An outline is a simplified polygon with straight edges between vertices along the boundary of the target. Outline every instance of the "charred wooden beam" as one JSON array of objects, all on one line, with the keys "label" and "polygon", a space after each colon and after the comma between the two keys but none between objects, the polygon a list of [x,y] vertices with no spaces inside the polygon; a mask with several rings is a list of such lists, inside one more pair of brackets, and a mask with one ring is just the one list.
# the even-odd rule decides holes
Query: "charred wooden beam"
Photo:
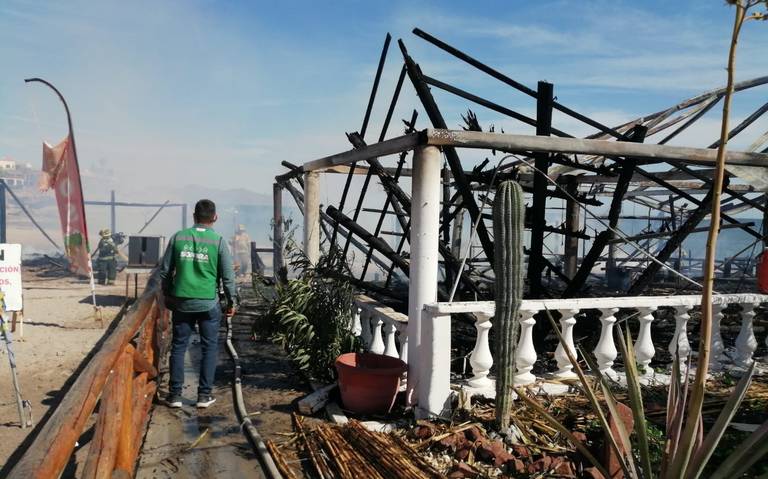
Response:
[{"label": "charred wooden beam", "polygon": [[[391,35],[387,33],[380,57],[370,96],[364,117],[360,132],[361,135],[364,139],[375,99],[391,39]],[[351,163],[339,204],[339,209],[343,210],[354,173],[356,164]],[[335,226],[330,240],[331,248],[335,245],[337,232]],[[346,253],[350,242],[346,242],[344,251]]]},{"label": "charred wooden beam", "polygon": [[[711,190],[697,208],[685,221],[670,239],[666,243],[660,252],[656,255],[656,259],[662,263],[666,262],[683,242],[688,235],[693,231],[703,218],[709,214],[711,208],[713,192]],[[635,281],[628,290],[628,294],[641,294],[646,287],[651,284],[655,276],[661,270],[661,265],[656,262],[652,262],[648,266]],[[727,178],[723,178],[726,185],[727,183]]]},{"label": "charred wooden beam", "polygon": [[[475,59],[453,47],[425,32],[420,29],[416,28],[413,33],[431,43],[439,48],[497,79],[510,86],[534,98],[538,98],[538,92],[520,83]],[[552,103],[554,108],[603,132],[622,139],[623,135],[610,128],[557,102]]]},{"label": "charred wooden beam", "polygon": [[[428,84],[436,87],[487,108],[515,119],[530,126],[537,127],[537,120],[526,116],[473,94],[438,80],[427,75],[423,75],[424,81]],[[572,136],[559,130],[552,128],[551,130],[554,135],[565,137],[570,137]]]},{"label": "charred wooden beam", "polygon": [[[304,202],[303,195],[289,180],[280,184],[291,194],[300,211],[303,213],[304,209]],[[330,232],[327,227],[333,222],[326,212],[320,210],[321,226],[327,238],[330,238]],[[362,252],[367,251],[368,247],[357,239],[353,238],[350,243]],[[383,270],[389,269],[389,264],[385,263],[375,256],[371,259]],[[340,234],[346,238],[350,236],[349,232],[345,230],[338,230]]]},{"label": "charred wooden beam", "polygon": [[[572,235],[566,236],[564,245],[565,267],[564,275],[568,278],[567,283],[575,276],[578,266],[578,256],[579,238],[573,234],[579,231],[580,219],[580,209],[578,203],[569,197],[566,201],[566,208],[565,219],[566,223],[565,228]],[[561,178],[565,178],[565,183],[564,187],[571,197],[575,197],[578,193],[578,184],[575,176],[569,175]]]},{"label": "charred wooden beam", "polygon": [[[478,238],[488,258],[493,259],[493,244],[486,226],[484,222],[478,220],[480,215],[480,210],[472,194],[469,183],[466,177],[459,157],[454,147],[446,146],[443,150],[450,168],[458,191],[462,197],[464,205],[473,221],[478,221],[477,231]],[[423,77],[419,67],[409,55],[402,40],[398,42],[406,63],[408,75],[429,118],[434,127],[445,129],[447,125]]]},{"label": "charred wooden beam", "polygon": [[[529,257],[527,274],[530,290],[530,296],[537,299],[541,293],[541,278],[543,271],[543,239],[544,233],[543,228],[546,224],[547,179],[549,164],[549,154],[545,152],[539,152],[534,155],[536,171],[533,180],[533,198],[531,212],[531,245]],[[552,111],[554,98],[553,85],[546,82],[538,82],[536,135],[541,136],[551,136]]]},{"label": "charred wooden beam", "polygon": [[373,248],[399,267],[406,275],[409,275],[410,267],[409,262],[395,252],[385,241],[378,237],[374,236],[364,228],[333,206],[327,206],[326,211],[331,220],[346,228],[350,233],[359,237],[367,244]]},{"label": "charred wooden beam", "polygon": [[611,233],[607,230],[599,233],[594,240],[593,245],[583,259],[579,268],[562,294],[563,299],[572,297],[582,289],[591,272],[591,271],[611,237]]},{"label": "charred wooden beam", "polygon": [[[396,85],[379,137],[378,142],[383,141],[386,136],[393,114],[396,105],[398,101],[404,80],[404,74],[401,70],[401,74]],[[358,196],[358,200],[353,215],[353,221],[357,221],[364,201],[365,196],[373,174],[373,170],[369,168],[366,174],[364,182]],[[353,146],[365,146],[363,133],[359,137],[359,142],[353,141]],[[349,248],[349,237],[345,244],[343,252],[345,258]],[[367,260],[360,279],[364,278],[369,263]],[[348,134],[348,139],[353,140]],[[383,58],[380,66],[383,66]],[[403,157],[404,153],[399,155]]]},{"label": "charred wooden beam", "polygon": [[[619,178],[616,184],[608,216],[609,231],[612,239],[616,237],[615,230],[618,225],[624,197],[627,192],[636,167],[636,160],[632,158],[626,158],[622,164]],[[630,130],[627,141],[641,143],[644,141],[647,130],[643,125],[637,125]],[[606,266],[606,271],[607,275],[611,275],[614,268],[615,248],[609,241],[609,259]]]},{"label": "charred wooden beam", "polygon": [[[661,231],[641,234],[625,238],[617,238],[611,239],[609,243],[616,244],[641,241],[643,240],[660,238],[674,236],[678,230],[674,228],[669,231]],[[689,231],[689,234],[707,232],[709,228],[707,227],[701,227]],[[740,228],[742,225],[735,225],[728,224],[720,226],[720,229],[729,229]],[[744,225],[749,226],[754,226],[755,222],[747,222],[742,224]]]},{"label": "charred wooden beam", "polygon": [[[388,194],[374,230],[374,236],[378,235],[381,229],[390,204],[396,203],[396,199],[390,194]],[[404,152],[400,154],[397,167],[394,173],[394,181],[396,184],[402,173],[407,153]],[[361,276],[361,280],[365,278],[365,274],[367,270],[373,250],[369,247],[365,260]],[[413,110],[410,123],[407,131],[410,132],[414,131],[417,115],[417,111]],[[402,67],[398,83],[396,91],[400,92],[405,76],[405,66]],[[387,116],[391,117],[392,109]],[[399,215],[401,213],[394,212]],[[399,217],[398,221],[402,221]]]}]

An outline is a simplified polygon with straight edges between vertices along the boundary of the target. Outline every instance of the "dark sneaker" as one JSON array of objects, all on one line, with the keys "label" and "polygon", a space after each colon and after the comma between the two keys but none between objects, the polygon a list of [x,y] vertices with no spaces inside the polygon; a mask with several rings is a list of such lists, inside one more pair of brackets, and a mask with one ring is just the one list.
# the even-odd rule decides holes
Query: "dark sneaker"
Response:
[{"label": "dark sneaker", "polygon": [[197,400],[196,407],[199,408],[206,408],[213,404],[216,400],[213,396],[209,395],[199,395]]},{"label": "dark sneaker", "polygon": [[182,399],[181,395],[175,394],[169,394],[166,398],[166,405],[171,408],[181,408],[182,406]]}]

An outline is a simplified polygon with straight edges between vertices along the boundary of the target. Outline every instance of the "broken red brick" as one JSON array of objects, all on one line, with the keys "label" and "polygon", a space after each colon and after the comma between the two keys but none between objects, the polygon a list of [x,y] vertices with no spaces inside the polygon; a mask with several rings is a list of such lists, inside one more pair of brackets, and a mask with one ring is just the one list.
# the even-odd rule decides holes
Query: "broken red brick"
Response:
[{"label": "broken red brick", "polygon": [[476,453],[477,458],[485,462],[491,463],[495,466],[498,467],[505,463],[514,457],[506,448],[502,442],[497,440],[496,441],[480,440],[477,446]]},{"label": "broken red brick", "polygon": [[[610,444],[607,432],[603,454],[604,463],[611,479],[619,479],[625,476],[621,467],[621,460],[616,454]],[[627,434],[631,434],[634,428],[634,416],[631,408],[617,401],[616,408],[618,419],[624,424]],[[611,435],[616,439],[623,456],[627,453],[619,438],[618,427],[616,420],[610,413],[608,419]]]},{"label": "broken red brick", "polygon": [[512,448],[513,452],[517,457],[522,458],[527,458],[531,456],[530,450],[526,446],[522,445],[513,445]]},{"label": "broken red brick", "polygon": [[473,443],[485,437],[481,430],[476,426],[472,426],[464,431],[464,434],[467,439]]},{"label": "broken red brick", "polygon": [[461,479],[468,478],[473,479],[479,477],[479,472],[474,469],[469,465],[463,462],[454,465],[450,471],[447,476],[450,479]]}]

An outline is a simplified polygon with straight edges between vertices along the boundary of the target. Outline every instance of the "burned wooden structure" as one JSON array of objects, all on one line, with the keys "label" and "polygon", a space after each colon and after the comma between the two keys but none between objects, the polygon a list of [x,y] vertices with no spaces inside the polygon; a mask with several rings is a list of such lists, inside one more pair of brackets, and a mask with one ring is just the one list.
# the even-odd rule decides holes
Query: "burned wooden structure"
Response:
[{"label": "burned wooden structure", "polygon": [[[379,296],[405,302],[408,294],[402,284],[411,279],[411,241],[414,236],[411,208],[417,201],[406,191],[419,165],[415,159],[409,164],[410,151],[421,145],[439,146],[443,158],[439,234],[440,269],[438,299],[491,299],[493,244],[490,222],[490,207],[496,183],[511,178],[518,179],[527,195],[527,298],[578,297],[595,285],[617,294],[643,294],[661,278],[678,289],[697,289],[696,266],[700,259],[680,248],[688,236],[703,229],[711,204],[710,189],[717,141],[698,149],[668,146],[669,142],[696,123],[722,100],[726,89],[714,89],[672,106],[612,127],[579,112],[556,99],[555,85],[542,81],[533,89],[418,28],[412,33],[447,54],[533,100],[537,116],[533,117],[428,75],[410,55],[403,40],[398,41],[402,64],[382,126],[375,143],[368,143],[371,116],[391,44],[391,36],[386,37],[360,131],[346,134],[353,150],[297,166],[284,162],[289,171],[275,178],[275,265],[278,270],[285,265],[281,193],[289,192],[304,215],[306,253],[315,260],[321,249],[346,256],[351,265],[348,277],[357,286]],[[755,257],[766,242],[765,222],[742,219],[744,211],[751,210],[763,218],[768,207],[766,202],[768,131],[753,140],[747,151],[729,155],[722,228],[737,228],[751,237],[753,242],[737,254],[719,261],[719,273],[742,278],[753,274]],[[450,131],[433,92],[438,90],[466,100],[471,109],[477,106],[535,129],[535,136],[498,134],[492,126],[484,131],[472,109],[463,118],[463,131]],[[420,103],[405,123],[405,135],[389,139],[393,116],[405,88],[414,88]],[[336,204],[318,204],[319,172],[341,175],[345,179]],[[581,139],[558,128],[552,116],[574,119],[595,131]],[[759,106],[729,133],[734,138],[762,118],[768,109],[768,103]],[[643,219],[648,225],[634,235],[622,232],[622,221]],[[767,85],[767,76],[737,83],[735,93]],[[358,192],[351,186],[356,177],[363,179]],[[467,152],[480,147],[483,157]]]}]

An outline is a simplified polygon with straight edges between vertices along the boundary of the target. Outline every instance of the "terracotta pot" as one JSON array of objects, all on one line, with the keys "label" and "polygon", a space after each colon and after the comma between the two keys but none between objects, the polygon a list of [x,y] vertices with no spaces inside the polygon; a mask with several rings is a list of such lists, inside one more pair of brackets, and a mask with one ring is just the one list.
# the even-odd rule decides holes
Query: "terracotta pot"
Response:
[{"label": "terracotta pot", "polygon": [[394,403],[400,384],[400,378],[407,369],[407,365],[400,359],[372,353],[347,353],[338,357],[335,362],[342,401],[347,410],[360,414],[388,413]]}]

